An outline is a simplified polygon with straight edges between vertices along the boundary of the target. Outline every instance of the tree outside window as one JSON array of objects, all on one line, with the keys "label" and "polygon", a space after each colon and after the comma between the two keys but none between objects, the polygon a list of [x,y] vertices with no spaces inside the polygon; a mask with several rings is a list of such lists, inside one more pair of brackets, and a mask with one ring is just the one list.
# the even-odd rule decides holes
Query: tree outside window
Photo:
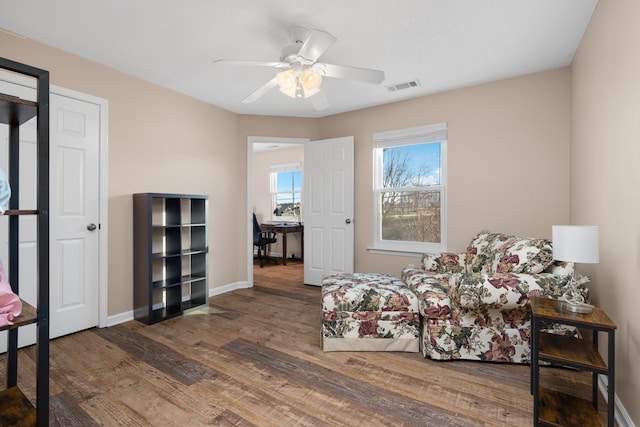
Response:
[{"label": "tree outside window", "polygon": [[[446,141],[441,132],[435,134],[424,131],[424,128],[416,128],[408,131],[422,130],[426,135],[404,135],[384,141],[377,141],[375,150],[376,168],[375,190],[376,196],[376,235],[375,248],[410,252],[443,251],[446,243],[444,234],[446,217],[444,217],[445,181],[445,155]],[[429,141],[439,136],[438,141]]]}]

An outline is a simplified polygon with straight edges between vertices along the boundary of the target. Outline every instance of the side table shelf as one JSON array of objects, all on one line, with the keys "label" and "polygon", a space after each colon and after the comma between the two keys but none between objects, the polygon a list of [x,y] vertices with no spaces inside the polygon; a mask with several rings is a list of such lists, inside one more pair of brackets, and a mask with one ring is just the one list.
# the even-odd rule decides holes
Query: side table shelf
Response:
[{"label": "side table shelf", "polygon": [[36,308],[21,299],[22,305],[22,313],[18,316],[13,319],[13,325],[9,325],[0,327],[0,331],[12,329],[38,322],[38,317]]},{"label": "side table shelf", "polygon": [[28,426],[32,426],[36,425],[36,409],[17,386],[13,386],[1,391],[0,392],[0,414],[2,414],[2,419],[3,425],[11,425],[17,427]]},{"label": "side table shelf", "polygon": [[[573,425],[588,426],[600,426],[597,410],[598,404],[598,375],[608,375],[608,391],[607,420],[608,426],[614,426],[615,364],[615,325],[601,308],[594,307],[593,312],[584,314],[563,311],[560,301],[542,298],[533,298],[531,302],[532,318],[532,350],[531,373],[531,389],[534,399],[534,425],[569,426]],[[592,400],[590,401],[539,386],[539,361],[547,362],[552,365],[569,367],[577,370],[592,372]],[[592,340],[582,339],[543,332],[541,330],[543,323],[549,322],[573,326],[592,331]],[[608,337],[608,364],[604,361],[598,350],[598,333],[606,333]]]}]

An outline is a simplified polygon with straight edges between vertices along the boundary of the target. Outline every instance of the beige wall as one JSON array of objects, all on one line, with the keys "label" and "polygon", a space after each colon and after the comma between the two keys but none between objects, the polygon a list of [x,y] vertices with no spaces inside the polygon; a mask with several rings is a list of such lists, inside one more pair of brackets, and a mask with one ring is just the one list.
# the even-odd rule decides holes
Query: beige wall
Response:
[{"label": "beige wall", "polygon": [[600,226],[600,262],[595,266],[581,266],[592,274],[591,290],[595,303],[602,306],[618,327],[616,335],[616,392],[635,425],[640,425],[640,366],[639,362],[640,350],[640,232],[640,170],[638,166],[640,159],[640,51],[638,44],[640,37],[640,2],[632,0],[600,1],[597,7],[572,65],[571,222],[575,224],[591,224]]},{"label": "beige wall", "polygon": [[351,135],[355,136],[355,235],[355,271],[378,271],[396,274],[408,263],[417,263],[420,259],[367,253],[373,241],[372,133],[441,122],[448,122],[448,186],[447,217],[448,251],[463,251],[473,235],[483,229],[511,233],[523,236],[551,237],[551,225],[569,221],[569,163],[570,71],[565,68],[458,90],[334,116],[322,119],[321,138]]}]

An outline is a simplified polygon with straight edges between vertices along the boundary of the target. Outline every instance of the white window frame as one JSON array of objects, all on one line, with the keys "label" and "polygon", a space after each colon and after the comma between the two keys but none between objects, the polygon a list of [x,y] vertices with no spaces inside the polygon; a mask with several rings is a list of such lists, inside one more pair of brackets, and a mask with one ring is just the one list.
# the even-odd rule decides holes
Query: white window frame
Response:
[{"label": "white window frame", "polygon": [[[369,252],[412,256],[424,253],[438,253],[446,251],[447,241],[446,233],[447,227],[446,205],[447,195],[447,153],[448,131],[447,123],[440,123],[431,125],[373,133],[374,161],[374,180],[373,184],[374,196],[373,246],[369,248]],[[441,239],[440,243],[383,240],[381,233],[381,209],[379,204],[383,179],[383,149],[389,147],[430,143],[441,142],[441,170],[440,174],[441,184],[436,186],[420,187],[413,187],[408,191],[422,191],[426,188],[440,191],[440,235]]]},{"label": "white window frame", "polygon": [[[271,204],[271,214],[272,222],[285,222],[289,221],[293,222],[297,222],[301,221],[303,200],[303,170],[301,162],[296,162],[292,163],[270,165],[270,172],[269,176],[270,182]],[[289,193],[300,193],[300,211],[299,215],[277,216],[275,214],[275,210],[277,206],[277,194],[281,194],[277,192],[277,174],[280,172],[301,172],[301,190],[298,192],[286,192]]]}]

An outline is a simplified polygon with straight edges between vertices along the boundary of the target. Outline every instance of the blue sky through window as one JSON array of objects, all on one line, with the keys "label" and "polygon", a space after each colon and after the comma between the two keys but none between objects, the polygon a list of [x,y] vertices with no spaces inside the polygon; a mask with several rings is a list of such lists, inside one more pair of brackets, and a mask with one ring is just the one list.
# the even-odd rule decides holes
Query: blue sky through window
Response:
[{"label": "blue sky through window", "polygon": [[276,181],[276,203],[275,212],[276,216],[294,216],[299,214],[301,200],[302,184],[302,171],[284,171],[282,172],[277,172]]},{"label": "blue sky through window", "polygon": [[278,172],[277,177],[277,192],[290,191],[301,191],[301,185],[302,187],[301,178],[301,171],[293,171],[291,172]]},{"label": "blue sky through window", "polygon": [[[386,152],[391,151],[403,158],[405,155],[408,160],[408,166],[410,170],[409,175],[416,177],[420,176],[420,185],[441,185],[441,142],[434,143],[416,144],[412,145],[388,147]],[[385,156],[383,162],[386,171],[388,156]]]}]

